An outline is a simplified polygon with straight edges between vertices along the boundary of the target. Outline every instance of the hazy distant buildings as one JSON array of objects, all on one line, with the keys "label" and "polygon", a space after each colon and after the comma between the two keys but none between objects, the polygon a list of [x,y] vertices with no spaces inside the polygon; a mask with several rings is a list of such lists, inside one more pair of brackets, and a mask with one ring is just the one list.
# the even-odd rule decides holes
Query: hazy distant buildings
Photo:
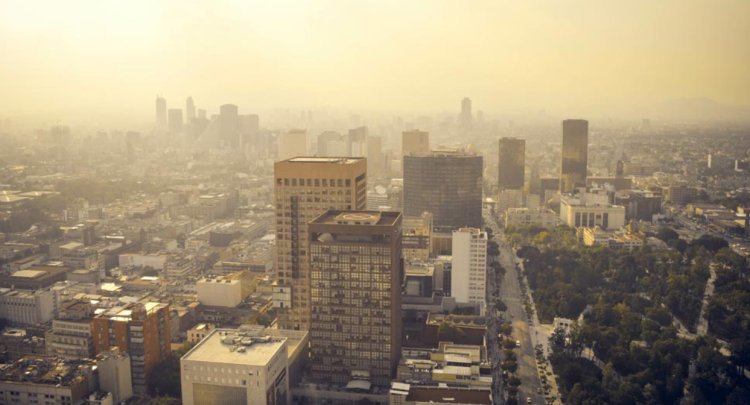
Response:
[{"label": "hazy distant buildings", "polygon": [[260,148],[258,144],[258,140],[260,133],[260,127],[259,116],[256,114],[248,114],[239,116],[240,148],[253,148],[256,154],[260,153]]},{"label": "hazy distant buildings", "polygon": [[219,122],[219,127],[218,140],[220,144],[226,147],[235,147],[239,146],[239,141],[240,133],[238,107],[235,105],[230,104],[220,105],[220,113],[218,118]]},{"label": "hazy distant buildings", "polygon": [[279,320],[282,327],[286,329],[309,329],[310,316],[309,273],[307,259],[307,223],[329,209],[352,210],[363,210],[366,206],[366,182],[367,172],[365,159],[355,158],[296,157],[292,159],[276,162],[274,167],[275,185],[274,193],[276,212],[276,283],[273,288],[274,306],[282,309]]},{"label": "hazy distant buildings", "polygon": [[525,140],[516,138],[508,138],[504,137],[499,140],[498,169],[498,184],[499,190],[504,190],[508,189],[521,190],[524,186],[525,164]]},{"label": "hazy distant buildings", "polygon": [[190,124],[196,117],[196,111],[194,102],[191,96],[186,99],[186,119],[188,124]]},{"label": "hazy distant buildings", "polygon": [[455,150],[441,150],[425,154],[404,156],[404,188],[403,211],[406,216],[419,216],[424,212],[432,213],[435,228],[456,229],[464,227],[480,228],[482,224],[482,183],[483,161],[481,156]]},{"label": "hazy distant buildings", "polygon": [[167,129],[167,109],[166,100],[161,97],[157,97],[155,103],[155,108],[156,124],[157,128],[162,129]]},{"label": "hazy distant buildings", "polygon": [[170,134],[175,135],[180,135],[183,131],[183,114],[181,109],[168,109],[168,130]]},{"label": "hazy distant buildings", "polygon": [[368,173],[371,177],[383,175],[386,167],[385,162],[386,158],[382,147],[382,137],[378,136],[368,136],[367,141],[367,155]]},{"label": "hazy distant buildings", "polygon": [[293,129],[278,135],[278,160],[283,160],[295,157],[307,156],[307,131],[303,129]]},{"label": "hazy distant buildings", "polygon": [[348,130],[348,140],[347,144],[348,148],[346,156],[357,157],[367,157],[367,152],[368,128],[364,126],[363,126]]},{"label": "hazy distant buildings", "polygon": [[325,131],[319,135],[317,141],[317,156],[328,157],[343,157],[348,156],[347,150],[348,146],[345,138],[340,133],[333,131]]},{"label": "hazy distant buildings", "polygon": [[390,383],[401,353],[401,214],[397,212],[353,211],[336,211],[330,210],[309,223],[311,309],[312,315],[310,334],[311,376],[314,380],[345,384],[353,380],[364,380],[375,385],[386,386]]},{"label": "hazy distant buildings", "polygon": [[577,119],[563,120],[563,133],[561,157],[560,192],[565,193],[569,193],[580,187],[586,187],[587,166],[588,156],[588,121]]},{"label": "hazy distant buildings", "polygon": [[461,128],[466,130],[471,128],[473,123],[472,106],[472,102],[470,98],[467,97],[461,100],[461,113],[459,119]]},{"label": "hazy distant buildings", "polygon": [[402,155],[406,156],[414,154],[422,154],[429,153],[430,149],[429,137],[429,133],[425,131],[415,130],[411,130],[402,132]]},{"label": "hazy distant buildings", "polygon": [[452,232],[451,296],[460,304],[478,304],[482,312],[485,306],[486,286],[486,269],[487,233],[475,228],[462,228]]}]

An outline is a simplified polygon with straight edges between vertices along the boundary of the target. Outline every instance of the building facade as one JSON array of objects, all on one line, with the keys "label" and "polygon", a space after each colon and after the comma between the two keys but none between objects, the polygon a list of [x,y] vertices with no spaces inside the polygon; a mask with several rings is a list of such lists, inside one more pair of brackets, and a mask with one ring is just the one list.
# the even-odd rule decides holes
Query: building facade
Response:
[{"label": "building facade", "polygon": [[486,302],[486,269],[487,233],[475,228],[462,228],[453,232],[452,239],[451,296],[455,298],[458,304],[478,304],[482,309]]},{"label": "building facade", "polygon": [[242,284],[240,279],[230,277],[214,276],[209,276],[196,281],[196,287],[197,297],[199,302],[204,305],[211,306],[232,308],[237,307],[242,301],[244,297],[242,291]]},{"label": "building facade", "polygon": [[482,184],[483,160],[481,156],[454,150],[432,151],[427,154],[404,156],[404,187],[403,210],[405,216],[418,216],[425,212],[432,212],[435,228],[451,230],[463,227],[474,227],[478,228],[482,226]]},{"label": "building facade", "polygon": [[309,223],[312,319],[310,334],[311,376],[316,380],[342,384],[361,379],[378,386],[388,386],[399,360],[401,344],[401,214],[396,212],[354,211],[334,211],[330,210]]},{"label": "building facade", "polygon": [[279,321],[284,329],[308,330],[310,320],[310,290],[307,257],[307,223],[329,209],[352,210],[360,210],[366,207],[366,184],[367,170],[365,158],[337,158],[303,157],[276,162],[275,166],[276,260],[276,280],[273,290],[274,306],[282,309]]},{"label": "building facade", "polygon": [[135,303],[124,306],[111,308],[105,312],[97,315],[92,322],[92,327],[94,342],[94,349],[96,354],[115,348],[128,353],[131,359],[132,380],[135,392],[144,393],[152,369],[170,353],[170,336],[169,305],[150,302],[145,304]]}]

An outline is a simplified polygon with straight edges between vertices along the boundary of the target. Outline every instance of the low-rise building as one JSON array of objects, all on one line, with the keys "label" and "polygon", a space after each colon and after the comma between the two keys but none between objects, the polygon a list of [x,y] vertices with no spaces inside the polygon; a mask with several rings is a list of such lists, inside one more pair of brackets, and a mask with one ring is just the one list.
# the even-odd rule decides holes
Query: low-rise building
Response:
[{"label": "low-rise building", "polygon": [[112,394],[113,403],[118,404],[129,399],[133,396],[133,389],[131,369],[131,360],[129,355],[121,351],[117,348],[113,348],[113,350],[100,353],[96,356],[96,362],[98,370],[99,384],[101,390]]},{"label": "low-rise building", "polygon": [[394,382],[389,393],[389,404],[394,405],[455,405],[459,404],[464,405],[493,405],[492,394],[489,388],[463,388],[451,387],[444,385],[418,385],[396,382]]},{"label": "low-rise building", "polygon": [[54,315],[54,295],[49,289],[31,290],[14,290],[6,288],[0,288],[0,318],[3,318],[14,324],[27,325],[33,325],[50,321]]},{"label": "low-rise building", "polygon": [[180,360],[181,370],[182,402],[186,405],[216,403],[271,405],[282,404],[289,404],[291,397],[289,393],[287,339],[283,337],[262,336],[240,330],[215,329],[204,339],[184,355]]},{"label": "low-rise building", "polygon": [[244,298],[242,288],[242,283],[241,279],[229,276],[215,276],[211,275],[199,280],[196,284],[197,297],[200,303],[208,306],[225,307],[232,308],[238,306]]},{"label": "low-rise building", "polygon": [[196,344],[202,340],[207,337],[210,332],[215,329],[215,325],[208,323],[199,323],[187,331],[187,342],[190,344]]},{"label": "low-rise building", "polygon": [[0,403],[7,404],[43,404],[47,405],[58,404],[73,405],[82,403],[90,393],[96,390],[96,379],[94,373],[95,364],[92,360],[82,359],[69,359],[38,357],[25,357],[0,369]]},{"label": "low-rise building", "polygon": [[505,221],[505,227],[514,226],[538,226],[547,229],[552,229],[558,224],[558,215],[552,210],[543,208],[539,209],[521,208],[510,208],[506,210]]},{"label": "low-rise building", "polygon": [[625,225],[625,207],[616,205],[595,203],[587,203],[579,199],[572,197],[562,197],[560,204],[560,220],[568,226],[578,228],[590,228],[598,226],[605,230],[613,230],[621,228]]},{"label": "low-rise building", "polygon": [[598,227],[592,228],[583,228],[582,235],[584,244],[587,246],[601,245],[615,249],[620,249],[633,250],[645,245],[645,240],[643,236],[632,233],[621,231],[605,231]]}]

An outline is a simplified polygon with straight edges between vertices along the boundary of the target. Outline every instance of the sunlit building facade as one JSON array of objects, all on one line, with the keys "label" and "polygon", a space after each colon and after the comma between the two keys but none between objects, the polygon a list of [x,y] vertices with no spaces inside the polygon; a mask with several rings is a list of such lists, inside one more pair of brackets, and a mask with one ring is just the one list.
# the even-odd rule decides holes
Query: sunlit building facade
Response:
[{"label": "sunlit building facade", "polygon": [[358,211],[328,211],[309,224],[312,320],[310,332],[310,345],[312,377],[316,380],[341,384],[356,380],[364,380],[379,386],[387,386],[395,372],[401,349],[401,216],[400,212]]},{"label": "sunlit building facade", "polygon": [[281,309],[279,322],[284,329],[309,330],[310,314],[310,292],[307,253],[307,223],[329,209],[352,210],[361,210],[366,208],[366,181],[367,173],[366,160],[361,158],[298,157],[275,163],[276,259],[276,280],[273,290],[274,306]]}]

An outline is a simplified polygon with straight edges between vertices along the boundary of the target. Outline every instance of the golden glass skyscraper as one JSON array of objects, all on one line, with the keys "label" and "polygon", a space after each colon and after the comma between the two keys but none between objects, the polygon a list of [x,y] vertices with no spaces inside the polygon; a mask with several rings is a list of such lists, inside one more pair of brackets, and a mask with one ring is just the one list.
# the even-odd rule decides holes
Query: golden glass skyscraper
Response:
[{"label": "golden glass skyscraper", "polygon": [[525,139],[511,138],[504,137],[499,140],[498,169],[498,182],[499,190],[520,190],[524,188],[525,165]]},{"label": "golden glass skyscraper", "polygon": [[579,119],[563,120],[563,134],[561,154],[560,193],[569,193],[573,191],[577,188],[586,186],[587,169],[588,131],[588,121]]},{"label": "golden glass skyscraper", "polygon": [[366,160],[362,158],[298,157],[276,162],[274,168],[275,175],[276,251],[275,261],[276,279],[273,291],[274,307],[281,308],[280,323],[283,328],[308,330],[310,325],[310,300],[309,272],[307,258],[307,223],[329,209],[350,210],[361,210],[366,208],[366,179],[367,175]]}]

